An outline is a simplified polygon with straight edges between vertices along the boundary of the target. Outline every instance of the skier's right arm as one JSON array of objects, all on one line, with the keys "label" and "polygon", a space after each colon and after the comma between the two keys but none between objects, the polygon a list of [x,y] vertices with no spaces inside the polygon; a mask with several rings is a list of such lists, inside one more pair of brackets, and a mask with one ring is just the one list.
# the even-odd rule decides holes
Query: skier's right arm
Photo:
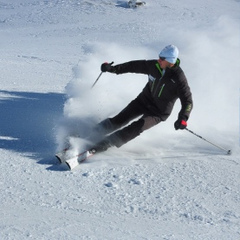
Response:
[{"label": "skier's right arm", "polygon": [[101,66],[101,71],[104,72],[109,72],[118,74],[129,73],[134,73],[149,74],[150,69],[149,64],[150,66],[150,61],[142,60],[138,60],[136,61],[132,61],[112,66],[113,63],[103,63]]}]

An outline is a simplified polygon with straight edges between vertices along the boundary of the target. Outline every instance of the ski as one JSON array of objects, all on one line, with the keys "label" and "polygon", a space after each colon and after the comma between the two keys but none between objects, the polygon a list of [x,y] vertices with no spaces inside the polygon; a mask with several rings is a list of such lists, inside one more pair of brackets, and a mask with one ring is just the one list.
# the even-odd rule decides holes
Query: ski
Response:
[{"label": "ski", "polygon": [[70,148],[65,148],[65,149],[55,154],[56,158],[58,159],[60,163],[64,163],[65,161],[68,157],[67,156],[67,152],[69,149]]},{"label": "ski", "polygon": [[95,153],[90,152],[87,150],[84,151],[80,153],[75,153],[67,148],[62,151],[58,153],[55,155],[60,162],[61,163],[65,163],[69,168],[71,170],[78,166],[81,163],[85,161]]},{"label": "ski", "polygon": [[90,157],[93,156],[93,153],[90,153],[89,151],[85,151],[81,153],[76,156],[76,157],[66,160],[66,163],[70,170],[71,170],[76,167],[81,163],[85,161]]}]

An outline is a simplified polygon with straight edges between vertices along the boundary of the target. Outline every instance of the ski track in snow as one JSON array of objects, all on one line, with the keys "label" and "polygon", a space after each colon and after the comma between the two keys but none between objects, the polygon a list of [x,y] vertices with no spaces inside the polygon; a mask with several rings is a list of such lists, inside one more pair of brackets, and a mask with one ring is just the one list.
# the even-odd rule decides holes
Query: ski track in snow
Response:
[{"label": "ski track in snow", "polygon": [[[140,240],[240,240],[240,181],[239,118],[236,104],[239,100],[239,90],[237,91],[239,71],[228,71],[228,85],[223,78],[226,69],[238,69],[239,56],[235,54],[239,49],[239,35],[235,28],[239,23],[239,1],[201,2],[146,1],[146,6],[135,9],[128,9],[126,1],[60,0],[49,1],[31,0],[1,0],[0,4],[1,66],[0,114],[1,118],[0,133],[0,164],[2,171],[0,178],[1,201],[0,212],[0,239],[8,240],[23,239],[67,239],[100,240],[105,239]],[[172,128],[178,109],[178,104],[169,120],[157,129],[152,130],[120,149],[112,149],[105,153],[93,157],[72,171],[67,171],[66,166],[60,165],[54,157],[55,150],[63,144],[63,136],[73,132],[80,132],[86,127],[90,117],[97,121],[121,109],[145,86],[146,76],[127,76],[115,77],[105,74],[91,92],[86,90],[94,81],[99,73],[99,65],[107,60],[118,63],[134,59],[156,57],[160,46],[174,42],[182,49],[182,64],[188,76],[194,97],[194,109],[189,125],[195,127],[196,131],[226,148],[232,148],[233,154],[229,156],[184,131],[176,134]],[[82,111],[87,106],[88,111]]]}]

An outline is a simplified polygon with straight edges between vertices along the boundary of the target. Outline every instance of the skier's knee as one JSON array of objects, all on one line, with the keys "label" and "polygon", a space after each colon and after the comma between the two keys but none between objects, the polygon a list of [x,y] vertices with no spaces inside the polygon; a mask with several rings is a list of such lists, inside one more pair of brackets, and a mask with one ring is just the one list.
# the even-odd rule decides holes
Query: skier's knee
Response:
[{"label": "skier's knee", "polygon": [[141,129],[142,131],[142,132],[158,124],[159,122],[160,124],[161,119],[159,117],[151,116],[147,116],[142,118],[144,121],[144,123]]}]

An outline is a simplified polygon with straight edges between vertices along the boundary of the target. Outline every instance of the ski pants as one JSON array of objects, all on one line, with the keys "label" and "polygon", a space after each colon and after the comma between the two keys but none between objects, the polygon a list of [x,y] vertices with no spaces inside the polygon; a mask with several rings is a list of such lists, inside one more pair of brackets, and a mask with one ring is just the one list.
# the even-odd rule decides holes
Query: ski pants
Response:
[{"label": "ski pants", "polygon": [[[111,144],[117,146],[115,147],[120,147],[124,144],[138,136],[144,131],[156,125],[161,121],[160,117],[154,116],[150,113],[146,106],[145,106],[137,98],[129,103],[120,113],[113,117],[107,119],[103,121],[99,124],[103,129],[104,135],[111,134],[105,138],[110,139]],[[132,121],[137,118],[137,120]]]}]

